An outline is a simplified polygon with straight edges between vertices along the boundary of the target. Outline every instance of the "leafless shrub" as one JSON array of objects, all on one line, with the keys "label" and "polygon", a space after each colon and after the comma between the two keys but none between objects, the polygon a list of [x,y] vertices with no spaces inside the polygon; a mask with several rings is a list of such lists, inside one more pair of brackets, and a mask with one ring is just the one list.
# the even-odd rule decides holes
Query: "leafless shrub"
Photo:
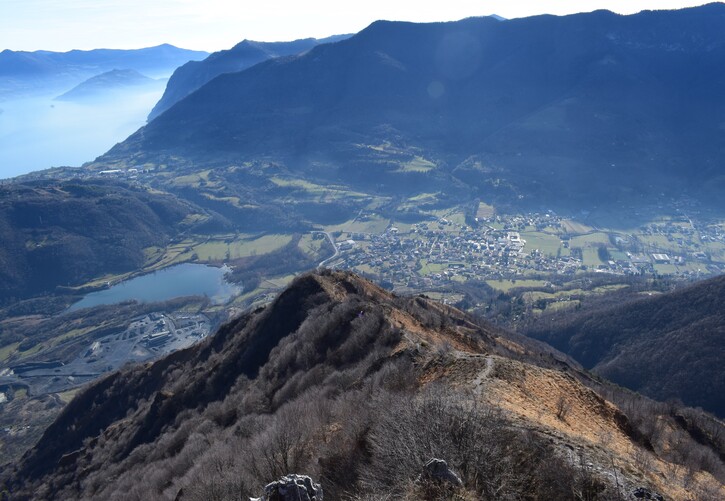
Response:
[{"label": "leafless shrub", "polygon": [[632,456],[635,465],[639,471],[644,472],[649,472],[652,467],[652,454],[639,446],[634,446]]},{"label": "leafless shrub", "polygon": [[371,491],[382,495],[403,496],[406,485],[420,473],[424,464],[432,457],[444,458],[464,481],[465,488],[475,493],[481,499],[505,499],[520,496],[543,496],[548,499],[558,499],[570,496],[572,475],[565,464],[556,458],[545,444],[533,435],[527,435],[510,428],[498,412],[467,397],[442,387],[427,390],[418,396],[383,393],[375,404],[381,411],[372,427],[369,438],[371,462],[364,470],[361,485],[363,491]]},{"label": "leafless shrub", "polygon": [[571,409],[571,404],[564,396],[560,396],[557,401],[556,406],[556,415],[559,420],[565,421],[567,416]]},{"label": "leafless shrub", "polygon": [[238,455],[239,451],[229,443],[225,444],[216,443],[213,449],[202,457],[198,469],[195,473],[193,481],[183,487],[183,499],[191,501],[247,501],[250,494],[240,472],[241,457]]}]

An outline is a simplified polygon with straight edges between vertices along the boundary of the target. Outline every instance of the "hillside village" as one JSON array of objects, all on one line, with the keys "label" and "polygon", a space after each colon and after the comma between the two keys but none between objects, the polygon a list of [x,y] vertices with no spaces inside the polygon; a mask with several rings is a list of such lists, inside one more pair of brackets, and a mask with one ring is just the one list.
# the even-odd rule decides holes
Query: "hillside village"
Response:
[{"label": "hillside village", "polygon": [[566,275],[589,272],[619,275],[645,274],[678,276],[683,278],[705,276],[725,271],[722,254],[710,251],[725,245],[725,231],[721,224],[700,224],[683,215],[639,227],[636,233],[628,234],[591,228],[549,211],[520,215],[495,215],[476,219],[474,226],[442,217],[436,221],[404,225],[390,225],[383,233],[340,232],[337,244],[341,255],[328,265],[379,275],[382,280],[399,287],[419,288],[439,285],[451,281],[514,279],[555,274]]}]

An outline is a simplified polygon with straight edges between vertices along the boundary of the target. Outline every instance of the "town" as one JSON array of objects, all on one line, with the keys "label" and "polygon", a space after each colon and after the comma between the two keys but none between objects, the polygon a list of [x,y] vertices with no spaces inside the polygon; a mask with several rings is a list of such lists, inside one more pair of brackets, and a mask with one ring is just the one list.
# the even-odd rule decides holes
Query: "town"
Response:
[{"label": "town", "polygon": [[[635,231],[624,232],[598,228],[549,211],[519,215],[486,214],[475,219],[474,224],[467,224],[461,212],[451,211],[450,217],[440,217],[434,221],[406,225],[393,222],[381,233],[367,233],[363,231],[340,231],[336,233],[339,256],[326,265],[375,275],[397,289],[418,290],[442,285],[453,281],[515,279],[594,272],[618,275],[647,274],[688,278],[707,276],[725,271],[725,231],[722,224],[699,223],[683,215],[676,215],[637,227]],[[375,216],[362,214],[358,220]]]}]

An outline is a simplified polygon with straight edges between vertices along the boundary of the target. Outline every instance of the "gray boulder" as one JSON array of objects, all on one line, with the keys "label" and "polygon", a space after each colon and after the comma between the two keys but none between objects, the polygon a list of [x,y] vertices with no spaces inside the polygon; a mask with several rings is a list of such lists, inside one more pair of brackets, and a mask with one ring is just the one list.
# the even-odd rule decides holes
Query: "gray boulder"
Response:
[{"label": "gray boulder", "polygon": [[456,487],[462,487],[463,483],[459,476],[452,470],[448,466],[446,461],[441,459],[433,458],[425,465],[423,473],[421,477],[426,480],[431,480],[452,485]]},{"label": "gray boulder", "polygon": [[656,492],[644,487],[639,487],[632,492],[632,496],[636,499],[641,500],[664,501],[664,497]]},{"label": "gray boulder", "polygon": [[265,488],[264,495],[259,498],[253,498],[249,501],[323,501],[323,493],[321,485],[314,482],[309,476],[301,475],[291,474],[269,484]]}]

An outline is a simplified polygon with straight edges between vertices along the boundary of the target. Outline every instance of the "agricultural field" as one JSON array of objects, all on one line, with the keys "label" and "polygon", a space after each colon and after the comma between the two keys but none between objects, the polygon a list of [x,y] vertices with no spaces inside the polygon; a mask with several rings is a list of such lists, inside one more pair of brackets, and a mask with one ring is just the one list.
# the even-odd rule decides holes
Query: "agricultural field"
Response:
[{"label": "agricultural field", "polygon": [[274,234],[256,237],[237,236],[225,239],[213,239],[190,247],[187,253],[191,252],[196,255],[196,260],[202,262],[210,262],[227,261],[249,256],[266,254],[279,249],[288,244],[292,239],[292,235]]},{"label": "agricultural field", "polygon": [[561,222],[561,229],[566,233],[578,235],[587,233],[591,232],[595,229],[581,222],[576,221],[571,219],[563,219]]},{"label": "agricultural field", "polygon": [[545,288],[549,281],[541,280],[526,279],[520,280],[506,280],[500,279],[498,280],[487,280],[486,283],[494,289],[502,292],[507,293],[516,288]]},{"label": "agricultural field", "polygon": [[339,232],[373,234],[379,234],[385,231],[390,224],[390,219],[379,216],[364,216],[364,217],[351,220],[341,224],[325,226],[324,230],[332,233]]},{"label": "agricultural field", "polygon": [[568,249],[563,249],[562,242],[557,236],[542,232],[532,231],[526,231],[521,233],[521,238],[526,240],[526,248],[532,250],[536,249],[545,254],[550,256],[565,255],[569,255]]},{"label": "agricultural field", "polygon": [[428,172],[436,168],[436,166],[434,163],[419,156],[416,156],[415,158],[401,165],[401,167],[395,172],[419,172],[423,173]]},{"label": "agricultural field", "polygon": [[325,238],[318,238],[323,236],[322,235],[304,234],[300,239],[297,245],[299,249],[306,254],[310,256],[318,256],[322,250],[323,245],[325,244],[326,240]]},{"label": "agricultural field", "polygon": [[276,176],[269,179],[271,182],[280,187],[293,188],[303,192],[308,197],[317,201],[325,201],[359,199],[365,199],[372,198],[369,194],[353,191],[343,186],[333,185],[321,185],[313,183],[309,181],[295,178],[284,178]]},{"label": "agricultural field", "polygon": [[424,259],[421,259],[420,262],[421,265],[419,273],[424,276],[427,275],[438,274],[442,273],[448,269],[447,265],[436,263],[428,263],[428,261]]},{"label": "agricultural field", "polygon": [[480,219],[488,219],[493,217],[495,213],[495,209],[493,205],[486,204],[485,202],[480,202],[476,211],[476,217]]},{"label": "agricultural field", "polygon": [[605,265],[608,264],[600,259],[598,249],[593,247],[587,247],[582,249],[582,261],[585,266],[591,267],[595,268],[601,265]]},{"label": "agricultural field", "polygon": [[610,241],[608,234],[603,232],[593,232],[588,234],[571,237],[570,242],[570,247],[578,247],[582,248],[591,247],[597,246],[598,244],[609,245]]},{"label": "agricultural field", "polygon": [[445,219],[451,224],[444,227],[444,231],[456,232],[460,231],[460,226],[466,226],[465,214],[461,208],[457,207],[452,207],[454,208],[446,209],[429,211],[426,213],[440,220]]}]

